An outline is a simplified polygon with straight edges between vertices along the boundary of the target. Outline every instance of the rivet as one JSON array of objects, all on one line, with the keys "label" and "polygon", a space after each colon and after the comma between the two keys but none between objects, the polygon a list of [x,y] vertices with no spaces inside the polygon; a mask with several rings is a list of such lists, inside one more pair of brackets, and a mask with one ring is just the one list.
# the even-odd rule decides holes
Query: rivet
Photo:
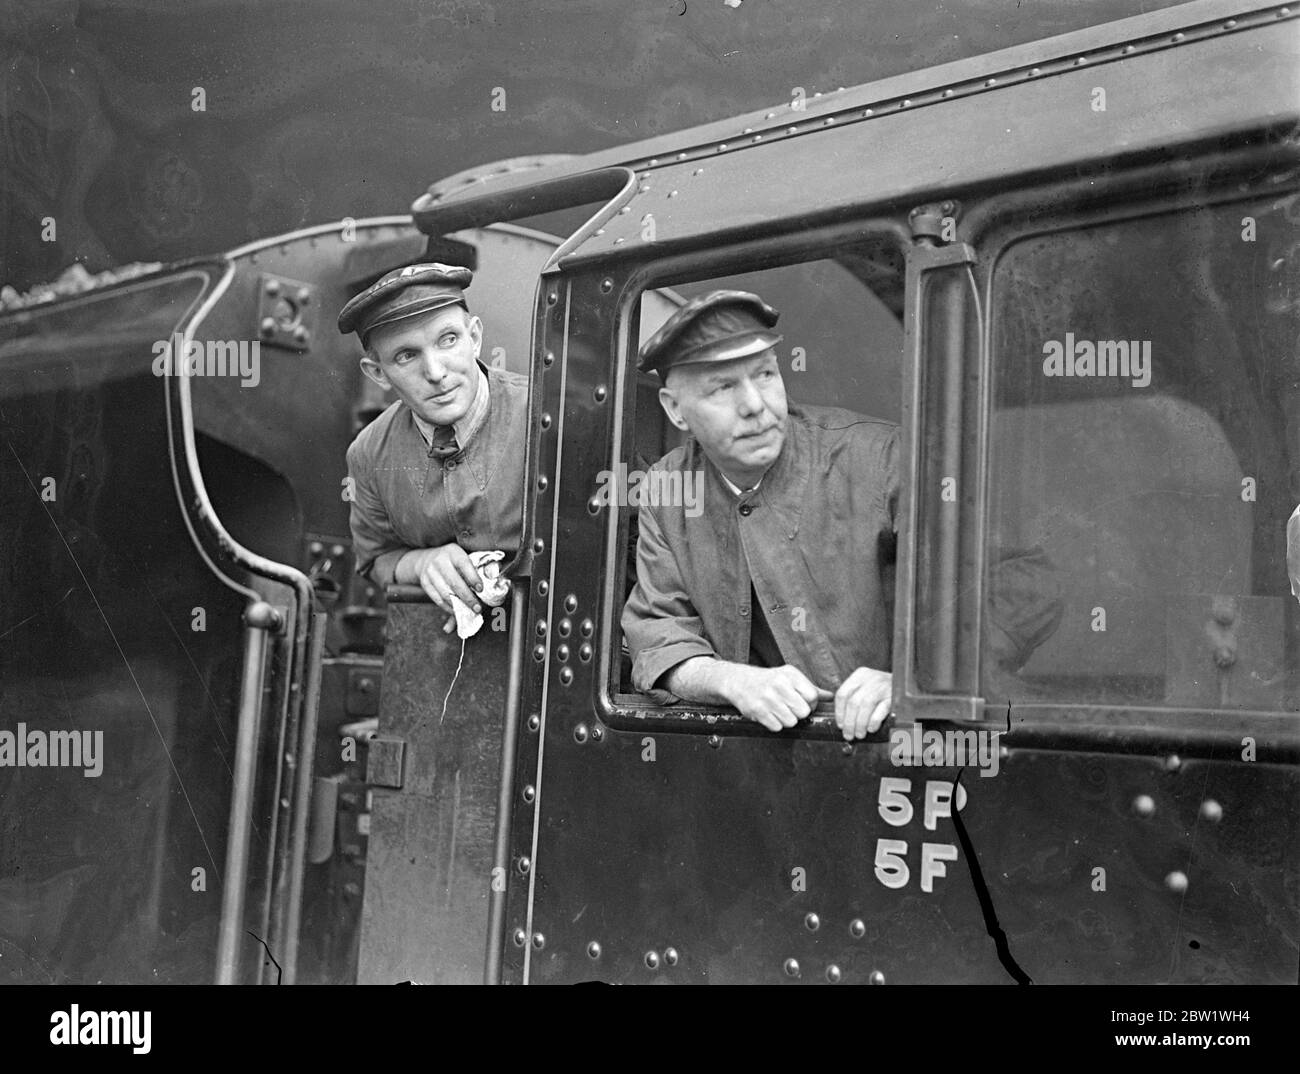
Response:
[{"label": "rivet", "polygon": [[317,541],[310,542],[309,549],[310,553],[314,556],[318,556],[322,554],[324,550],[323,542]]},{"label": "rivet", "polygon": [[605,228],[598,228],[594,233],[596,237],[602,236],[605,232]]},{"label": "rivet", "polygon": [[827,966],[825,973],[827,981],[832,984],[839,984],[843,976],[840,969],[836,964],[831,964]]},{"label": "rivet", "polygon": [[1185,34],[1182,32],[1178,32],[1173,35],[1172,40],[1175,42],[1182,42],[1185,38]]},{"label": "rivet", "polygon": [[841,746],[841,751],[844,756],[851,756],[854,752],[854,748],[852,743],[843,743]]},{"label": "rivet", "polygon": [[792,978],[797,978],[800,974],[800,970],[799,963],[793,957],[785,960],[783,968],[786,975]]},{"label": "rivet", "polygon": [[547,305],[555,305],[558,300],[558,293],[553,291],[548,293],[547,298]]},{"label": "rivet", "polygon": [[1086,57],[1080,56],[1075,61],[1076,66],[1080,66],[1084,65],[1088,62]]},{"label": "rivet", "polygon": [[1176,754],[1171,754],[1166,759],[1164,765],[1166,770],[1170,772],[1176,772],[1181,768],[1182,762],[1180,757]]},{"label": "rivet", "polygon": [[579,627],[580,634],[584,637],[591,637],[594,631],[594,625],[592,620],[588,618],[582,621]]},{"label": "rivet", "polygon": [[1223,815],[1223,807],[1215,800],[1211,799],[1207,799],[1201,803],[1199,812],[1202,818],[1212,822],[1217,822],[1221,820]]},{"label": "rivet", "polygon": [[987,87],[991,87],[996,86],[997,82],[996,78],[990,78],[985,81],[984,85]]},{"label": "rivet", "polygon": [[540,425],[543,430],[549,429],[552,423],[552,416],[548,413],[542,413],[540,420]]},{"label": "rivet", "polygon": [[814,932],[818,930],[820,926],[820,917],[815,913],[811,912],[805,915],[804,923],[807,929]]},{"label": "rivet", "polygon": [[539,619],[536,625],[536,632],[539,637],[545,637],[548,630],[548,626],[545,619]]},{"label": "rivet", "polygon": [[775,118],[777,114],[776,112],[767,112],[764,118],[769,120]]},{"label": "rivet", "polygon": [[638,188],[638,193],[643,194],[648,192],[650,188],[648,183],[643,182]]},{"label": "rivet", "polygon": [[1133,800],[1132,807],[1133,811],[1138,815],[1142,817],[1149,817],[1153,815],[1155,811],[1155,804],[1154,800],[1151,796],[1143,794],[1138,796]]},{"label": "rivet", "polygon": [[526,941],[526,934],[523,928],[516,928],[512,934],[512,939],[515,945],[522,948]]},{"label": "rivet", "polygon": [[557,626],[557,632],[560,637],[567,637],[572,631],[571,620],[567,618],[562,619]]},{"label": "rivet", "polygon": [[647,968],[653,971],[658,969],[660,963],[659,954],[652,950],[645,953],[644,962]]},{"label": "rivet", "polygon": [[545,646],[539,645],[533,649],[533,657],[536,662],[544,662],[545,658]]},{"label": "rivet", "polygon": [[598,514],[603,506],[604,506],[600,497],[598,496],[589,499],[587,505],[588,513],[594,516]]},{"label": "rivet", "polygon": [[543,361],[544,366],[549,367],[554,364],[555,358],[554,351],[548,350],[544,354]]},{"label": "rivet", "polygon": [[593,651],[592,647],[589,643],[585,643],[580,646],[579,653],[580,660],[585,663],[590,662],[593,656]]},{"label": "rivet", "polygon": [[825,117],[824,124],[828,126],[835,123],[835,117]]},{"label": "rivet", "polygon": [[271,296],[275,296],[279,294],[281,289],[279,281],[272,279],[268,279],[265,283],[265,293]]},{"label": "rivet", "polygon": [[901,102],[900,107],[907,108],[911,106],[912,102],[910,99],[903,99]]},{"label": "rivet", "polygon": [[683,161],[687,159],[687,152],[680,152],[677,156],[677,161]]},{"label": "rivet", "polygon": [[532,937],[532,946],[539,951],[545,947],[546,940],[543,934],[539,932],[535,932]]},{"label": "rivet", "polygon": [[300,288],[296,293],[296,300],[301,305],[306,305],[310,304],[311,298],[311,294],[309,290],[305,288]]},{"label": "rivet", "polygon": [[1278,17],[1284,17],[1290,15],[1290,9],[1287,7],[1282,7],[1278,13]]},{"label": "rivet", "polygon": [[293,337],[296,343],[304,344],[308,341],[309,333],[307,329],[303,326],[299,325],[293,332]]},{"label": "rivet", "polygon": [[557,659],[562,663],[568,660],[570,653],[569,648],[567,644],[560,644],[556,650]]},{"label": "rivet", "polygon": [[950,98],[953,94],[953,90],[950,88],[944,90],[941,95],[942,97],[946,98]]},{"label": "rivet", "polygon": [[720,748],[722,741],[721,737],[716,734],[711,734],[707,741],[709,746],[715,749]]},{"label": "rivet", "polygon": [[814,93],[814,98],[820,98],[823,94],[823,93],[819,91]]},{"label": "rivet", "polygon": [[670,967],[677,965],[679,958],[677,950],[672,947],[667,947],[664,951],[663,956],[663,960],[666,965]]},{"label": "rivet", "polygon": [[630,212],[630,206],[622,206],[618,211],[620,215],[624,215]]},{"label": "rivet", "polygon": [[861,939],[865,934],[866,929],[864,920],[856,918],[850,922],[849,929],[851,936],[856,939]]},{"label": "rivet", "polygon": [[1171,872],[1166,876],[1165,881],[1166,885],[1171,891],[1179,893],[1186,891],[1188,886],[1188,877],[1181,871],[1176,870]]},{"label": "rivet", "polygon": [[580,723],[575,726],[573,733],[574,740],[580,744],[586,742],[589,732],[586,723]]},{"label": "rivet", "polygon": [[339,544],[335,544],[331,546],[331,555],[336,558],[343,556],[345,549],[343,545]]},{"label": "rivet", "polygon": [[549,484],[548,478],[544,475],[540,475],[537,480],[537,488],[539,492],[544,492],[547,488]]},{"label": "rivet", "polygon": [[673,198],[678,196],[678,190],[671,190],[666,197]]},{"label": "rivet", "polygon": [[701,166],[701,168],[697,168],[693,170],[692,175],[697,177],[703,174],[704,170]]},{"label": "rivet", "polygon": [[277,326],[273,318],[267,317],[262,320],[260,324],[261,333],[268,336],[273,335]]},{"label": "rivet", "polygon": [[718,151],[722,152],[727,151],[728,147],[728,143],[723,143],[718,146]]},{"label": "rivet", "polygon": [[535,554],[541,554],[545,548],[545,542],[541,537],[534,540],[532,547]]},{"label": "rivet", "polygon": [[1037,77],[1041,73],[1041,69],[1037,67],[1033,67],[1029,72],[1029,77]]},{"label": "rivet", "polygon": [[616,245],[622,245],[625,241],[624,237],[619,237],[615,238],[614,243]]},{"label": "rivet", "polygon": [[597,742],[603,740],[603,728],[598,725],[593,727],[591,733],[592,740]]},{"label": "rivet", "polygon": [[1236,661],[1236,654],[1234,649],[1228,646],[1216,646],[1214,653],[1214,660],[1217,666],[1222,669],[1230,668]]},{"label": "rivet", "polygon": [[539,581],[538,586],[538,591],[539,595],[544,596],[549,592],[549,584],[547,580],[544,579]]},{"label": "rivet", "polygon": [[595,941],[591,941],[587,946],[587,954],[590,959],[595,960],[600,959],[602,952],[602,948],[599,942]]},{"label": "rivet", "polygon": [[526,856],[522,856],[517,863],[517,870],[522,875],[527,875],[531,867],[531,860]]},{"label": "rivet", "polygon": [[863,118],[866,118],[872,116],[874,111],[872,108],[865,109],[863,114]]},{"label": "rivet", "polygon": [[750,127],[743,128],[742,134],[751,134],[754,129]]},{"label": "rivet", "polygon": [[569,667],[565,667],[560,670],[559,678],[561,685],[567,686],[570,685],[573,679],[573,672]]},{"label": "rivet", "polygon": [[594,399],[598,402],[603,402],[607,396],[607,387],[600,385],[594,388],[593,395]]},{"label": "rivet", "polygon": [[564,608],[567,613],[571,614],[576,611],[578,601],[575,594],[568,594],[564,600]]},{"label": "rivet", "polygon": [[530,715],[527,722],[528,729],[533,732],[536,732],[540,726],[540,715],[535,713]]},{"label": "rivet", "polygon": [[653,167],[657,166],[659,162],[657,158],[651,158],[648,163],[648,166]]},{"label": "rivet", "polygon": [[534,801],[536,794],[535,788],[533,785],[529,784],[522,789],[522,797],[525,802],[530,803]]},{"label": "rivet", "polygon": [[613,290],[613,279],[607,277],[601,281],[600,288],[602,292],[607,294]]},{"label": "rivet", "polygon": [[872,985],[881,985],[885,984],[885,977],[882,971],[874,970],[869,976],[869,983]]},{"label": "rivet", "polygon": [[786,129],[786,133],[790,135],[797,133],[797,127],[791,126]]},{"label": "rivet", "polygon": [[1213,615],[1214,620],[1219,624],[1223,626],[1231,625],[1235,621],[1235,616],[1231,606],[1224,604],[1215,608]]},{"label": "rivet", "polygon": [[755,143],[761,142],[762,138],[762,134],[758,135],[754,135],[751,140],[754,144]]}]

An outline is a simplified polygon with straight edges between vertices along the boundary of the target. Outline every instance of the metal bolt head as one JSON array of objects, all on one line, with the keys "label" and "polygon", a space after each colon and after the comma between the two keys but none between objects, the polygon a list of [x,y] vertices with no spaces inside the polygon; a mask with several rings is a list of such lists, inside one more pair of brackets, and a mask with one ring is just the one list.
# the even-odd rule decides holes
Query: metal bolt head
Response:
[{"label": "metal bolt head", "polygon": [[264,289],[266,294],[270,296],[275,296],[279,294],[281,289],[279,281],[274,279],[269,279],[265,281]]},{"label": "metal bolt head", "polygon": [[540,475],[537,480],[537,488],[539,492],[544,492],[547,488],[549,483],[547,477],[544,475]]},{"label": "metal bolt head", "polygon": [[600,288],[603,293],[609,293],[613,288],[613,280],[610,278],[606,278],[601,281]]},{"label": "metal bolt head", "polygon": [[574,727],[573,735],[574,740],[580,744],[586,742],[589,734],[588,726],[584,723],[580,723]]},{"label": "metal bolt head", "polygon": [[524,786],[522,793],[522,797],[525,802],[532,803],[535,799],[536,794],[535,787],[531,784]]},{"label": "metal bolt head", "polygon": [[545,947],[546,941],[545,935],[539,932],[535,932],[532,937],[532,945],[536,950],[540,950]]},{"label": "metal bolt head", "polygon": [[310,303],[311,299],[311,294],[309,290],[305,288],[299,288],[295,295],[297,302],[301,305],[306,305]]},{"label": "metal bolt head", "polygon": [[1141,817],[1149,817],[1153,815],[1155,811],[1155,804],[1154,800],[1151,796],[1143,794],[1138,796],[1133,800],[1132,807],[1134,813]]},{"label": "metal bolt head", "polygon": [[533,657],[536,662],[544,662],[546,654],[545,646],[539,645],[533,649]]},{"label": "metal bolt head", "polygon": [[565,667],[561,669],[559,676],[560,683],[565,686],[571,685],[574,675],[572,669]]},{"label": "metal bolt head", "polygon": [[555,359],[555,355],[553,351],[549,350],[544,353],[543,360],[544,366],[548,367],[554,364]]},{"label": "metal bolt head", "polygon": [[591,637],[594,631],[594,625],[592,620],[588,618],[582,621],[579,627],[580,634],[584,637]]},{"label": "metal bolt head", "polygon": [[540,418],[540,424],[542,429],[549,429],[552,423],[552,416],[548,413],[543,413]]},{"label": "metal bolt head", "polygon": [[516,928],[512,934],[512,940],[515,946],[522,948],[525,944],[526,940],[526,934],[524,928]]},{"label": "metal bolt head", "polygon": [[522,856],[517,863],[517,870],[522,875],[527,875],[530,870],[531,866],[530,858],[526,856]]},{"label": "metal bolt head", "polygon": [[593,656],[593,647],[588,643],[583,643],[579,649],[579,659],[585,663],[590,662]]},{"label": "metal bolt head", "polygon": [[792,958],[789,958],[784,961],[783,970],[787,977],[798,978],[800,975],[800,967],[798,961]]},{"label": "metal bolt head", "polygon": [[1222,819],[1223,813],[1223,808],[1216,800],[1210,799],[1206,799],[1201,804],[1199,812],[1201,817],[1208,821],[1216,823]]},{"label": "metal bolt head", "polygon": [[564,600],[564,605],[565,611],[571,614],[576,610],[578,602],[576,596],[573,594],[568,594]]},{"label": "metal bolt head", "polygon": [[562,663],[568,661],[570,654],[570,650],[568,644],[560,644],[556,650],[557,659]]},{"label": "metal bolt head", "polygon": [[1176,754],[1171,754],[1166,759],[1164,763],[1165,769],[1170,772],[1176,772],[1181,768],[1182,762],[1180,757]]},{"label": "metal bolt head", "polygon": [[676,966],[679,960],[678,952],[675,948],[670,946],[665,949],[663,955],[664,964],[670,967]]},{"label": "metal bolt head", "polygon": [[587,946],[587,954],[590,959],[597,960],[601,957],[602,951],[602,947],[600,943],[593,940]]},{"label": "metal bolt head", "polygon": [[546,620],[542,619],[539,619],[536,625],[536,632],[539,637],[545,637],[548,630],[548,626]]},{"label": "metal bolt head", "polygon": [[541,538],[536,538],[533,543],[533,550],[535,554],[541,554],[545,548],[545,541]]},{"label": "metal bolt head", "polygon": [[710,747],[715,749],[720,748],[722,741],[721,737],[716,734],[711,734],[707,740]]},{"label": "metal bolt head", "polygon": [[839,967],[835,964],[831,964],[826,967],[825,975],[828,982],[832,984],[837,984],[841,982],[842,978],[842,973]]},{"label": "metal bolt head", "polygon": [[809,931],[817,931],[820,926],[820,917],[815,913],[811,912],[805,915],[804,924]]},{"label": "metal bolt head", "polygon": [[598,402],[603,402],[607,396],[607,390],[605,386],[601,385],[595,388],[593,392],[593,398]]},{"label": "metal bolt head", "polygon": [[1181,893],[1186,891],[1188,886],[1188,878],[1184,872],[1176,870],[1171,872],[1166,876],[1165,881],[1166,886],[1172,891],[1176,893]]},{"label": "metal bolt head", "polygon": [[1236,652],[1231,646],[1221,645],[1215,648],[1214,655],[1215,664],[1222,669],[1230,668],[1236,661]]},{"label": "metal bolt head", "polygon": [[660,964],[660,958],[657,952],[652,950],[645,953],[644,962],[647,968],[653,971],[658,969]]},{"label": "metal bolt head", "polygon": [[561,620],[557,626],[557,633],[562,637],[568,637],[572,629],[572,623],[570,619],[566,617]]},{"label": "metal bolt head", "polygon": [[547,580],[544,579],[539,581],[537,587],[539,595],[546,596],[549,591],[549,584]]},{"label": "metal bolt head", "polygon": [[535,713],[530,715],[527,722],[527,726],[530,731],[535,732],[540,728],[540,715]]},{"label": "metal bolt head", "polygon": [[881,985],[885,984],[885,977],[882,971],[874,970],[869,976],[869,983],[872,985]]},{"label": "metal bolt head", "polygon": [[849,929],[851,936],[856,939],[861,939],[866,933],[865,922],[860,918],[855,918],[850,922]]},{"label": "metal bolt head", "polygon": [[552,291],[547,293],[547,305],[555,305],[558,300],[558,292]]},{"label": "metal bolt head", "polygon": [[260,330],[262,335],[267,336],[273,335],[276,329],[276,324],[273,318],[267,317],[260,322]]},{"label": "metal bolt head", "polygon": [[603,728],[596,724],[591,731],[591,737],[593,741],[601,741],[603,738]]}]

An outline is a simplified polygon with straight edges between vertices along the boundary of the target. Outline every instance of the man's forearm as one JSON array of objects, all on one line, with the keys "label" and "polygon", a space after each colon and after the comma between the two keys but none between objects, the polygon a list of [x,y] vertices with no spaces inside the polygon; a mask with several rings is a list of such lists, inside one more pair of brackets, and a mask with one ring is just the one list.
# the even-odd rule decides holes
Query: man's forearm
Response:
[{"label": "man's forearm", "polygon": [[422,550],[416,549],[406,549],[394,567],[394,583],[401,585],[419,585],[419,580],[416,554]]},{"label": "man's forearm", "polygon": [[745,666],[713,657],[698,656],[689,658],[666,672],[661,680],[662,685],[674,694],[686,700],[706,703],[734,705],[738,674]]}]

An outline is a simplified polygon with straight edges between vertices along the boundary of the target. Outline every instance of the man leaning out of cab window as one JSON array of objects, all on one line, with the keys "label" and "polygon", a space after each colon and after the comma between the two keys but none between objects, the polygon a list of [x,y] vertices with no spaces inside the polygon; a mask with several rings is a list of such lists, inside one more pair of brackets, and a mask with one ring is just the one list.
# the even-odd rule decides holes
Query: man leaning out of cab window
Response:
[{"label": "man leaning out of cab window", "polygon": [[360,364],[365,375],[398,398],[355,438],[346,455],[354,492],[350,520],[358,571],[377,584],[419,584],[434,603],[450,613],[453,594],[477,615],[482,609],[475,595],[484,586],[469,552],[499,550],[513,556],[521,540],[528,383],[523,375],[485,366],[478,360],[484,334],[480,318],[470,315],[464,294],[473,277],[467,268],[428,262],[392,271],[346,304],[338,316],[341,333],[355,331],[365,352]]}]

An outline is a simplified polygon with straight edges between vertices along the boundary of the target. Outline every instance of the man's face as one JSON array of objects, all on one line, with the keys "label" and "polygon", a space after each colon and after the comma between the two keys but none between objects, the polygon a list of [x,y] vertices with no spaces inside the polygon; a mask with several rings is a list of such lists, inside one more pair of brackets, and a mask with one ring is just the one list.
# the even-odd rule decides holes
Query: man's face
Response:
[{"label": "man's face", "polygon": [[727,361],[680,366],[670,369],[665,385],[660,391],[660,400],[672,424],[696,437],[708,458],[733,482],[745,488],[753,485],[778,458],[783,447],[788,410],[784,384],[774,350],[770,348],[755,355]]},{"label": "man's face", "polygon": [[476,362],[482,342],[482,323],[459,306],[453,306],[379,327],[369,335],[368,354],[361,362],[365,374],[386,389],[392,388],[401,400],[419,416],[436,425],[451,425],[462,419],[470,410],[479,389],[480,372]]}]

